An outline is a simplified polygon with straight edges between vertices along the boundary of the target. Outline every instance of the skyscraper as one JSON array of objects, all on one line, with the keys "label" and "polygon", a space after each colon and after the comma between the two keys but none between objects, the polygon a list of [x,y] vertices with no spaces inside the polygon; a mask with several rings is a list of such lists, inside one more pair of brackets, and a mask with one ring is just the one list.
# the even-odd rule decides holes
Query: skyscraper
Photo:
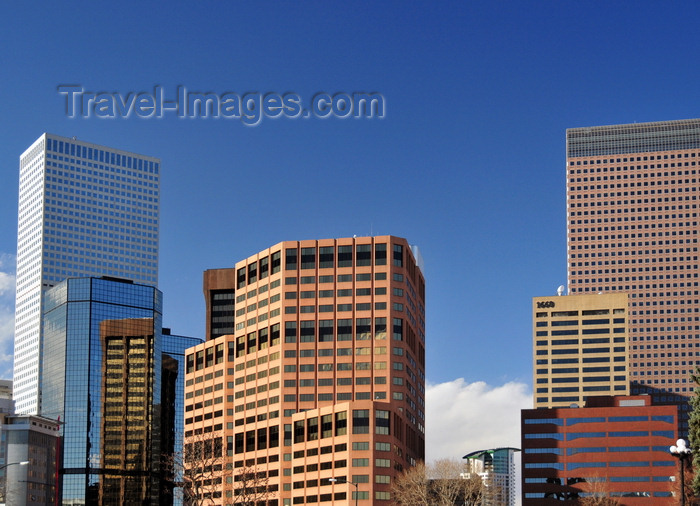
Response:
[{"label": "skyscraper", "polygon": [[[419,253],[403,239],[391,236],[281,242],[236,264],[235,273],[205,273],[205,300],[215,301],[214,294],[235,294],[235,316],[232,322],[234,333],[211,338],[188,351],[187,360],[185,423],[186,460],[199,495],[223,499],[224,504],[247,501],[275,506],[309,503],[346,504],[389,504],[392,482],[402,470],[424,459],[425,387],[425,285]],[[217,324],[213,312],[222,310],[221,304],[210,304],[206,320]],[[205,471],[214,468],[222,470],[215,477]]]},{"label": "skyscraper", "polygon": [[14,356],[14,393],[17,413],[37,414],[40,404],[41,335],[42,292],[69,277],[108,275],[131,279],[139,283],[156,285],[158,276],[159,178],[160,161],[154,158],[44,133],[20,157],[15,339]]},{"label": "skyscraper", "polygon": [[689,376],[700,353],[700,326],[697,321],[700,308],[698,237],[699,230],[700,188],[698,173],[700,160],[700,119],[568,129],[567,134],[567,187],[568,281],[570,293],[574,294],[615,291],[628,293],[630,298],[629,337],[631,395],[649,393],[660,403],[679,403],[682,409],[680,427],[682,432],[686,430],[687,397],[694,391]]},{"label": "skyscraper", "polygon": [[[41,413],[53,419],[60,419],[63,444],[59,489],[64,504],[168,504],[172,499],[161,495],[168,490],[161,468],[164,456],[169,455],[173,448],[174,400],[161,398],[164,391],[174,394],[177,365],[170,360],[163,360],[161,329],[162,294],[152,286],[104,277],[100,278],[71,278],[60,283],[45,293],[44,352],[42,387],[45,397]],[[171,383],[163,388],[163,381]]]}]

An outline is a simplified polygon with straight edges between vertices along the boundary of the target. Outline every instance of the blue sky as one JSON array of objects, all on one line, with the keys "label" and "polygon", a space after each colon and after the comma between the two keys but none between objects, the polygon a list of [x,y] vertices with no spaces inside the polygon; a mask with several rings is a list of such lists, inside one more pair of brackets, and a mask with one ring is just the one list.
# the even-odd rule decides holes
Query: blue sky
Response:
[{"label": "blue sky", "polygon": [[[532,387],[530,297],[551,294],[566,281],[565,128],[697,117],[700,72],[698,64],[700,4],[689,2],[554,2],[256,2],[88,3],[7,4],[0,20],[0,119],[0,319],[7,354],[13,256],[16,250],[18,156],[44,131],[162,158],[160,284],[165,297],[164,324],[183,335],[204,334],[202,276],[204,269],[226,267],[279,241],[384,234],[403,236],[422,250],[427,282],[427,379],[432,385],[482,386],[492,392],[511,384],[521,405]],[[198,92],[296,92],[307,102],[316,92],[380,92],[387,100],[384,119],[264,119],[256,128],[225,119],[66,118],[64,97],[56,91],[60,84],[78,84],[88,90],[121,93],[149,91],[159,84],[173,97],[178,84]]]}]

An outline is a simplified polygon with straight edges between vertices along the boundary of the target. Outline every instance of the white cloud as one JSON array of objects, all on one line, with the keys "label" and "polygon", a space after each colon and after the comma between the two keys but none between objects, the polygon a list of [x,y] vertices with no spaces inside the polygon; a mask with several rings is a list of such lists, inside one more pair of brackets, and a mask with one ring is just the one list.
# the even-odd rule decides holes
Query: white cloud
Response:
[{"label": "white cloud", "polygon": [[483,382],[468,383],[462,378],[448,382],[426,385],[426,460],[430,462],[437,459],[446,458],[459,459],[470,452],[485,449],[510,446],[520,448],[520,409],[532,409],[532,395],[527,384],[512,382],[500,386],[492,387]]},{"label": "white cloud", "polygon": [[0,296],[5,296],[9,293],[14,293],[15,283],[15,275],[5,272],[0,272]]},{"label": "white cloud", "polygon": [[[462,377],[452,381],[426,385],[426,461],[430,462],[444,458],[459,460],[465,455],[474,451],[502,447],[520,447],[520,410],[532,408],[533,398],[528,385],[516,382],[510,382],[500,386],[490,386],[483,382],[467,383]],[[521,504],[520,475],[520,454],[516,453],[515,459],[516,469],[516,505]]]},{"label": "white cloud", "polygon": [[0,378],[7,379],[12,377],[13,354],[14,332],[14,319],[15,271],[15,257],[12,255],[0,253]]}]

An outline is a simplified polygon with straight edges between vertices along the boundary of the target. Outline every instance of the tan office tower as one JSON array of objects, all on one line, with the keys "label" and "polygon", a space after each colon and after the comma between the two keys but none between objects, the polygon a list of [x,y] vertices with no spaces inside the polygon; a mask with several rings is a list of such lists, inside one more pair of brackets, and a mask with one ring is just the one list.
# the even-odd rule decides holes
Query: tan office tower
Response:
[{"label": "tan office tower", "polygon": [[568,282],[571,294],[617,291],[630,293],[630,369],[631,395],[650,393],[658,403],[676,403],[681,405],[681,434],[687,431],[687,398],[694,390],[689,376],[700,353],[698,315],[700,301],[698,285],[698,216],[700,189],[698,182],[698,164],[700,149],[700,119],[569,129],[567,135]]},{"label": "tan office tower", "polygon": [[590,294],[533,298],[533,348],[535,397],[534,408],[568,407],[573,404],[583,406],[587,397],[605,395],[628,395],[629,389],[628,372],[628,295],[621,293]]},{"label": "tan office tower", "polygon": [[425,287],[419,254],[402,238],[382,236],[280,243],[236,264],[235,276],[210,270],[205,273],[205,298],[208,303],[207,321],[210,329],[218,304],[209,304],[214,294],[235,292],[235,333],[212,338],[188,351],[186,380],[185,459],[194,479],[193,492],[228,505],[244,501],[271,506],[314,503],[327,504],[390,504],[392,480],[405,468],[424,458],[425,383]]}]

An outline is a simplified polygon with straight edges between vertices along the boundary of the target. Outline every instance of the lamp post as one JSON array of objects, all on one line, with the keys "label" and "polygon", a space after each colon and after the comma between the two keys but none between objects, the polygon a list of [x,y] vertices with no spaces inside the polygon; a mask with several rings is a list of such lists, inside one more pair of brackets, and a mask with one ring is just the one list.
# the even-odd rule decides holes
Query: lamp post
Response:
[{"label": "lamp post", "polygon": [[0,466],[0,470],[4,469],[10,466],[15,465],[24,466],[29,464],[29,461],[20,461],[22,462],[18,462],[10,463]]},{"label": "lamp post", "polygon": [[[19,462],[14,462],[10,463],[0,466],[0,471],[14,465],[19,466],[25,466],[29,464],[29,461],[21,461]],[[8,494],[7,475],[5,475],[4,478],[2,499],[6,502]]]},{"label": "lamp post", "polygon": [[681,471],[680,470],[681,487],[680,496],[681,496],[680,505],[685,506],[685,484],[684,473],[685,461],[690,457],[692,450],[686,446],[686,442],[682,439],[678,439],[675,446],[671,446],[669,449],[671,454],[675,457],[679,459]]},{"label": "lamp post", "polygon": [[355,502],[355,506],[359,505],[358,504],[359,492],[359,485],[344,479],[331,478],[330,477],[329,482],[346,483],[352,485],[356,488]]}]

